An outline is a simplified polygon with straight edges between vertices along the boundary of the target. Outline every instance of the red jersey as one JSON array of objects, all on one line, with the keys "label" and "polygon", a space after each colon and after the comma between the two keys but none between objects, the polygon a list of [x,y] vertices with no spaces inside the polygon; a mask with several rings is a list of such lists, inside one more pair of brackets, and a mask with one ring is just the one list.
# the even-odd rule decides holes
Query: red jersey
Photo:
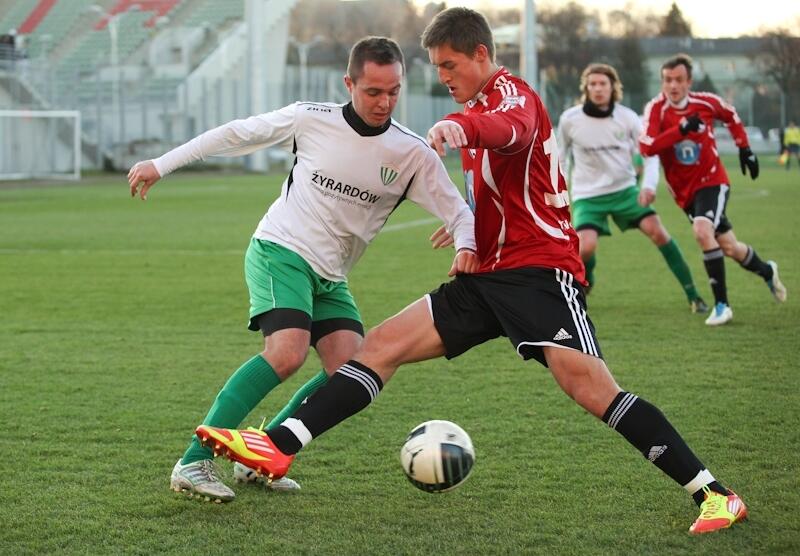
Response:
[{"label": "red jersey", "polygon": [[[742,123],[733,107],[714,94],[708,93],[689,92],[683,106],[677,108],[662,92],[648,103],[644,112],[644,128],[640,140],[640,153],[646,156],[659,156],[670,191],[678,205],[684,209],[688,207],[699,189],[730,183],[725,169],[720,160],[713,132],[713,120],[720,120],[727,125],[738,147],[748,147],[748,139]],[[679,130],[680,120],[696,112],[705,124],[699,131],[682,135]]]},{"label": "red jersey", "polygon": [[491,78],[479,94],[465,105],[463,114],[450,114],[444,118],[460,124],[466,133],[468,147],[461,152],[468,200],[475,213],[475,232],[478,256],[481,264],[479,272],[528,267],[558,268],[570,273],[580,282],[586,284],[584,267],[579,255],[579,239],[571,225],[567,187],[560,168],[556,138],[548,115],[539,97],[524,80],[511,75],[505,68],[500,68]]}]

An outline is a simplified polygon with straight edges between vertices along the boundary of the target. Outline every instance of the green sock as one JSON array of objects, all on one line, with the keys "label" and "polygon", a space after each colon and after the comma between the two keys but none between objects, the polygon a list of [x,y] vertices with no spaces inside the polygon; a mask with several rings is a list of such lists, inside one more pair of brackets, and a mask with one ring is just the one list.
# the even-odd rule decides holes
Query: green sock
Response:
[{"label": "green sock", "polygon": [[699,297],[693,281],[692,275],[684,257],[677,243],[672,239],[667,243],[658,247],[668,266],[682,287],[687,297],[690,302]]},{"label": "green sock", "polygon": [[[258,403],[273,389],[281,383],[280,379],[264,358],[260,354],[255,356],[242,365],[229,379],[217,396],[215,401],[204,420],[202,424],[224,428],[233,428],[238,426]],[[183,465],[204,459],[213,459],[213,451],[201,445],[195,434],[182,459]]]},{"label": "green sock", "polygon": [[287,404],[272,420],[269,424],[264,427],[265,430],[279,426],[284,421],[292,415],[298,409],[305,399],[309,397],[326,384],[328,380],[328,374],[323,370],[318,373],[302,386],[298,390]]},{"label": "green sock", "polygon": [[596,265],[596,255],[593,253],[589,258],[589,259],[584,261],[586,272],[586,278],[590,286],[593,286],[595,282],[594,277],[594,269]]}]

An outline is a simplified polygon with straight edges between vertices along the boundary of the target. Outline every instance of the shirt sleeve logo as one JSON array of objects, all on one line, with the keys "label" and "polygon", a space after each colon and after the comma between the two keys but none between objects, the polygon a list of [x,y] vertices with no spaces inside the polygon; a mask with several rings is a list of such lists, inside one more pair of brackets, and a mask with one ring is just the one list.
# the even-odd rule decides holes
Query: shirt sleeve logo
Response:
[{"label": "shirt sleeve logo", "polygon": [[386,164],[381,166],[380,173],[381,180],[384,185],[388,187],[395,182],[399,175],[399,171],[391,166]]},{"label": "shirt sleeve logo", "polygon": [[700,152],[701,146],[693,141],[689,140],[684,140],[674,144],[674,150],[675,156],[678,162],[683,165],[694,165],[698,163],[700,156]]},{"label": "shirt sleeve logo", "polygon": [[523,95],[508,95],[503,97],[501,101],[496,110],[497,111],[506,111],[510,109],[514,108],[518,106],[521,108],[525,108],[526,97]]}]

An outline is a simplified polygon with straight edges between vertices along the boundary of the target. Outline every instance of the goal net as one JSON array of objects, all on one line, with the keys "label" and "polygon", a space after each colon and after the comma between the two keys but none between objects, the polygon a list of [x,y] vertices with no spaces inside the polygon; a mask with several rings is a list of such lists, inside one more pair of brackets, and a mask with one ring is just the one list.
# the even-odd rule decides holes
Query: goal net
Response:
[{"label": "goal net", "polygon": [[0,180],[47,179],[66,179],[79,180],[81,175],[81,128],[79,111],[35,110],[0,110]]}]

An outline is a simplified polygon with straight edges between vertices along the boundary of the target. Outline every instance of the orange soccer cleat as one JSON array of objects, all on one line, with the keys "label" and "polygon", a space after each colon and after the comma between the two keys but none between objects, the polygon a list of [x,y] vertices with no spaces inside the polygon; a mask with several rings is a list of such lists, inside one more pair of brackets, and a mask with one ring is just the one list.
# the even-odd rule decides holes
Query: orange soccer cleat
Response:
[{"label": "orange soccer cleat", "polygon": [[294,455],[286,455],[277,448],[267,434],[263,431],[252,427],[245,430],[225,429],[202,425],[196,429],[196,434],[203,445],[212,448],[215,455],[223,455],[232,461],[241,463],[254,470],[259,475],[264,475],[268,483],[285,476],[294,459]]}]

